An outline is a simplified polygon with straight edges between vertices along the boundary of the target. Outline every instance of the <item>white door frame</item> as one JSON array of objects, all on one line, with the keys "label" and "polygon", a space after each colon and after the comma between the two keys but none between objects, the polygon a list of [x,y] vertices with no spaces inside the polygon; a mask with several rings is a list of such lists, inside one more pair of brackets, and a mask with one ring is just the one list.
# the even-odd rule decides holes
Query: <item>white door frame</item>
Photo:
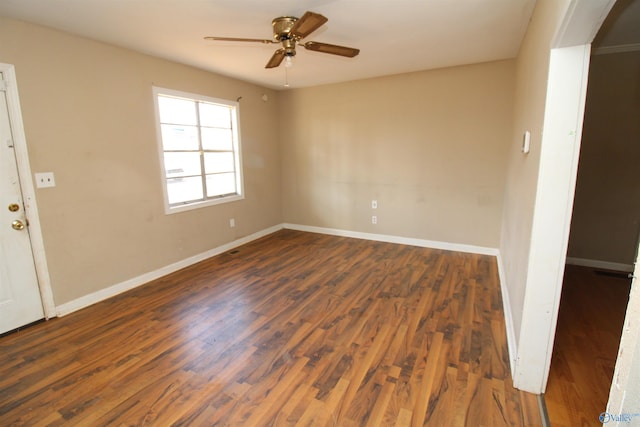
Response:
[{"label": "white door frame", "polygon": [[590,55],[590,44],[616,0],[570,0],[551,47],[540,162],[529,255],[525,295],[514,377],[514,384],[517,388],[538,394],[545,392],[549,372],[558,315],[577,173]]},{"label": "white door frame", "polygon": [[12,64],[0,63],[0,69],[4,78],[9,115],[9,119],[12,127],[12,134],[17,166],[23,198],[25,213],[29,223],[29,233],[38,283],[45,316],[48,319],[57,315],[54,301],[46,258],[43,239],[29,159],[25,132],[23,124],[15,68]]},{"label": "white door frame", "polygon": [[545,390],[550,364],[555,334],[570,226],[581,138],[590,54],[590,45],[578,46],[552,49],[550,54],[549,73],[540,162],[528,263],[527,282],[514,379],[514,386],[539,394]]}]

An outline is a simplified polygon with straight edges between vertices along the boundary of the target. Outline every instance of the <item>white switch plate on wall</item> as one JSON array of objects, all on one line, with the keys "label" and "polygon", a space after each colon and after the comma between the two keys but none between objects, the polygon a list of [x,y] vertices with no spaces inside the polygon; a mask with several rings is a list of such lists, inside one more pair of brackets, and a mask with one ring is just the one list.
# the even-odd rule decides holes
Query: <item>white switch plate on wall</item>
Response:
[{"label": "white switch plate on wall", "polygon": [[530,132],[526,130],[523,136],[522,151],[522,153],[527,154],[529,153],[530,149]]},{"label": "white switch plate on wall", "polygon": [[36,187],[38,188],[42,188],[55,187],[55,183],[54,174],[53,172],[46,172],[44,173],[36,173],[35,175],[36,183]]}]

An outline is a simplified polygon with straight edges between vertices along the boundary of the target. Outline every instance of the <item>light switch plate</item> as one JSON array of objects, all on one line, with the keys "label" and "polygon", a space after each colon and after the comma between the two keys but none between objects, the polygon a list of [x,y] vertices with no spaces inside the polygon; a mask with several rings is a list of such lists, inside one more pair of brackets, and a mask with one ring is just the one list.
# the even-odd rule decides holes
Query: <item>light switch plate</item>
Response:
[{"label": "light switch plate", "polygon": [[38,188],[42,188],[55,187],[55,183],[54,174],[53,172],[45,172],[43,173],[36,173],[35,175],[36,183],[36,187]]},{"label": "light switch plate", "polygon": [[525,131],[523,138],[522,149],[522,153],[527,154],[529,153],[530,149],[530,133],[529,131]]}]

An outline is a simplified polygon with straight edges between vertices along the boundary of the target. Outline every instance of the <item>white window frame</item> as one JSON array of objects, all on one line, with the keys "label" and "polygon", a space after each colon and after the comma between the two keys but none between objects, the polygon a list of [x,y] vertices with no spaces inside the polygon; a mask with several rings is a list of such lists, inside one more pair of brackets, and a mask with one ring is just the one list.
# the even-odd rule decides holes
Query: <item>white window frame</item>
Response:
[{"label": "white window frame", "polygon": [[[239,104],[238,102],[191,93],[169,89],[153,86],[153,96],[155,111],[157,142],[164,202],[165,210],[165,214],[172,214],[189,210],[236,201],[244,199],[244,186],[241,145],[239,123]],[[206,196],[206,188],[202,200],[190,201],[178,204],[171,205],[169,201],[165,163],[164,156],[165,151],[163,146],[158,96],[165,96],[179,98],[193,101],[210,103],[228,106],[232,108],[233,113],[231,114],[232,122],[233,149],[235,162],[236,184],[237,193],[223,196],[209,197]],[[200,152],[202,156],[204,151],[200,144]],[[198,123],[198,133],[200,133],[200,124]],[[203,177],[205,173],[203,169],[202,173]]]}]

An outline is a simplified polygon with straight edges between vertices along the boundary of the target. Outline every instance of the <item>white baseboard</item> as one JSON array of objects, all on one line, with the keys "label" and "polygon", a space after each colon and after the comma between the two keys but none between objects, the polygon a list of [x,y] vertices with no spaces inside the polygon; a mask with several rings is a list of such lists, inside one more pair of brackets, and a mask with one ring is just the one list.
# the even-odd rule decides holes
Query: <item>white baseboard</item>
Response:
[{"label": "white baseboard", "polygon": [[502,261],[498,249],[493,248],[395,236],[369,233],[285,223],[274,226],[183,260],[133,278],[63,304],[56,306],[57,316],[63,316],[102,301],[199,262],[283,229],[287,229],[346,237],[431,248],[468,253],[472,253],[497,257],[499,277],[503,303],[511,372],[513,376],[517,351],[517,347],[508,291],[506,284]]},{"label": "white baseboard", "polygon": [[515,375],[515,370],[517,354],[517,342],[516,338],[510,299],[508,289],[506,282],[506,277],[501,256],[498,253],[497,259],[499,278],[501,290],[506,331],[510,365],[512,379]]},{"label": "white baseboard", "polygon": [[567,257],[566,262],[567,264],[581,266],[589,267],[608,270],[626,272],[633,272],[635,267],[631,264],[620,263],[588,259],[571,257]]},{"label": "white baseboard", "polygon": [[304,225],[285,223],[282,228],[301,231],[346,237],[400,244],[437,249],[468,253],[496,256],[498,255],[498,249],[471,245],[444,242],[396,236],[361,232]]},{"label": "white baseboard", "polygon": [[510,369],[513,377],[516,362],[517,352],[517,344],[509,295],[502,262],[498,249],[494,248],[476,246],[402,237],[351,231],[295,224],[285,223],[282,228],[301,231],[355,238],[401,244],[460,252],[494,256],[496,257],[497,261],[500,285],[502,297],[510,365]]},{"label": "white baseboard", "polygon": [[207,251],[158,269],[144,274],[84,296],[66,303],[56,306],[56,311],[58,317],[63,316],[132,289],[196,263],[230,250],[280,230],[284,227],[281,224],[274,226]]},{"label": "white baseboard", "polygon": [[[498,256],[498,250],[494,248],[410,238],[395,236],[360,232],[286,223],[277,225],[188,258],[100,290],[63,304],[56,306],[57,316],[63,316],[112,297],[194,264],[285,228],[294,230],[354,238],[446,250],[494,256]],[[503,289],[503,300],[505,299],[503,281],[501,276],[501,285]],[[507,312],[505,308],[505,317]]]}]

